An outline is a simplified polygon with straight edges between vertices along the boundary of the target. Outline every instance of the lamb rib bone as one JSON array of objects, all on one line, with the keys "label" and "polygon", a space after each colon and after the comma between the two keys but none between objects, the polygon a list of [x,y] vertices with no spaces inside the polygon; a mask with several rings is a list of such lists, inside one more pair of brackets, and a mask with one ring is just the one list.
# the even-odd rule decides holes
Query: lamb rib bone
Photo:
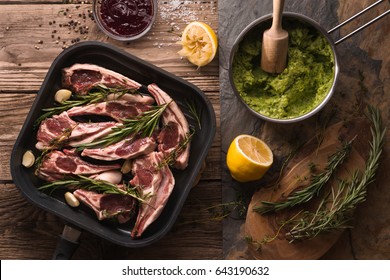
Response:
[{"label": "lamb rib bone", "polygon": [[96,214],[99,220],[103,220],[111,218],[116,218],[119,223],[125,223],[131,219],[135,212],[136,200],[128,195],[112,194],[101,194],[91,191],[80,189],[76,189],[73,193],[76,197],[78,199],[93,210]]},{"label": "lamb rib bone", "polygon": [[108,116],[114,119],[119,122],[121,122],[125,119],[130,119],[135,117],[152,108],[151,104],[155,102],[152,98],[152,101],[147,101],[144,103],[127,101],[125,100],[118,100],[112,101],[102,102],[95,104],[85,105],[87,106],[73,107],[67,111],[70,117],[88,115],[93,115]]},{"label": "lamb rib bone", "polygon": [[123,75],[108,69],[96,65],[90,64],[75,64],[70,67],[63,69],[62,84],[64,87],[70,89],[74,93],[82,95],[86,94],[89,90],[96,86],[100,84],[109,87],[118,87],[135,91],[141,87],[141,84]]},{"label": "lamb rib bone", "polygon": [[76,122],[70,118],[67,112],[64,112],[59,115],[55,115],[42,121],[38,130],[36,148],[42,150],[49,148],[53,145],[55,141],[60,141],[70,147],[75,147],[85,143],[89,143],[111,132],[113,128],[118,126],[118,124],[114,122],[85,123],[80,123]]},{"label": "lamb rib bone", "polygon": [[122,166],[120,164],[98,165],[87,162],[80,158],[74,150],[66,150],[61,151],[55,149],[46,155],[45,155],[40,165],[37,170],[37,175],[41,178],[47,181],[53,182],[63,178],[67,175],[88,175],[97,174],[106,171],[118,169]]},{"label": "lamb rib bone", "polygon": [[160,168],[160,164],[164,159],[163,153],[159,152],[153,152],[134,160],[132,171],[134,177],[130,182],[131,185],[139,187],[142,197],[145,197],[145,202],[140,204],[137,219],[131,234],[132,238],[136,238],[140,237],[150,224],[158,218],[163,210],[174,188],[175,180],[171,171],[167,165],[162,165]]},{"label": "lamb rib bone", "polygon": [[98,148],[84,149],[81,155],[96,159],[111,161],[121,159],[130,159],[135,158],[141,155],[147,154],[155,150],[157,145],[153,137],[147,137],[141,138],[130,135],[124,139],[114,144],[112,144],[106,147]]},{"label": "lamb rib bone", "polygon": [[[182,111],[172,98],[155,84],[148,85],[148,90],[155,99],[158,105],[170,103],[162,115],[162,122],[164,127],[157,139],[159,143],[158,148],[166,156],[178,149],[180,145],[184,142],[190,133],[189,125]],[[190,143],[187,143],[185,149],[178,155],[177,155],[174,167],[178,169],[184,169],[187,167],[190,153]]]}]

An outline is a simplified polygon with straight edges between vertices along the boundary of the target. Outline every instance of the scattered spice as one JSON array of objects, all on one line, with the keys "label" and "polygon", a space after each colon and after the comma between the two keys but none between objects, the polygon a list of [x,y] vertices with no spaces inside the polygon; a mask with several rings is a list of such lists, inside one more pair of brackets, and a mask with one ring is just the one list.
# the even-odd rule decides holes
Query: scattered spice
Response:
[{"label": "scattered spice", "polygon": [[[48,21],[49,28],[51,28],[51,33],[52,42],[57,45],[61,43],[61,37],[54,35],[65,31],[60,29],[66,28],[67,32],[72,38],[68,38],[62,40],[61,48],[64,49],[73,44],[81,41],[82,40],[88,40],[89,28],[88,24],[89,20],[93,20],[93,13],[91,9],[84,10],[84,11],[79,8],[83,8],[80,4],[87,4],[91,2],[89,1],[63,0],[63,4],[79,4],[71,7],[65,9],[59,10],[57,19]],[[43,45],[43,40],[39,40],[36,44]],[[72,34],[79,34],[84,36],[72,36]],[[78,16],[78,20],[71,19]],[[39,46],[34,46],[35,49],[39,49]],[[42,27],[42,24],[39,24],[39,27]],[[9,27],[6,27],[6,30],[9,30]],[[75,12],[77,9],[77,13]]]},{"label": "scattered spice", "polygon": [[[208,4],[203,1],[190,1],[172,0],[170,1],[164,1],[159,4],[159,13],[161,20],[165,22],[169,27],[166,31],[162,31],[161,33],[167,32],[173,35],[171,40],[170,38],[170,42],[156,42],[153,46],[160,48],[171,45],[180,40],[182,28],[189,23],[193,21],[207,21],[206,16],[206,10],[208,14],[211,10],[211,14],[217,14],[217,5],[216,1],[210,1]],[[195,11],[194,6],[195,4],[198,7]]]}]

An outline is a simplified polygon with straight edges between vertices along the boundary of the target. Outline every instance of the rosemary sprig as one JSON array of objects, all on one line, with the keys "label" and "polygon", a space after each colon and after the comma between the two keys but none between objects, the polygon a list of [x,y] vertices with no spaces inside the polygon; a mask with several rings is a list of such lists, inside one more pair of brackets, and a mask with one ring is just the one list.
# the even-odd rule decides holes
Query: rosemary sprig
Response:
[{"label": "rosemary sprig", "polygon": [[[209,217],[204,218],[200,218],[192,220],[184,221],[179,223],[179,225],[195,224],[196,223],[200,224],[203,223],[208,223],[212,221],[215,222],[219,222],[223,221],[227,217],[231,216],[234,211],[238,211],[239,217],[242,218],[245,216],[246,210],[246,205],[241,201],[233,201],[224,203],[212,206],[199,210],[203,211],[203,210],[208,212]],[[199,214],[200,217],[203,214]]]},{"label": "rosemary sprig", "polygon": [[[237,220],[240,219],[244,219],[247,211],[247,202],[244,198],[242,192],[237,192],[234,200],[213,205],[205,208],[197,209],[198,215],[195,219],[185,221],[178,223],[181,225],[199,223],[220,222],[229,217],[229,218]],[[201,218],[206,215],[208,217]]]},{"label": "rosemary sprig", "polygon": [[[349,191],[353,189],[348,187],[346,181],[340,181],[336,191],[334,187],[326,199],[323,199],[315,212],[304,211],[299,219],[300,220],[289,221],[294,224],[290,230],[286,233],[286,237],[292,242],[299,240],[311,239],[317,236],[321,233],[329,232],[335,229],[343,229],[347,227],[346,223],[350,220],[351,216],[346,216],[341,219],[339,216],[340,211],[347,205],[345,201],[341,199],[342,196],[345,189],[347,189],[347,193],[345,193],[345,197],[350,197]],[[352,181],[358,181],[358,173],[354,173]]]},{"label": "rosemary sprig", "polygon": [[272,241],[281,234],[281,230],[285,228],[285,238],[291,242],[306,240],[314,238],[320,234],[344,229],[350,227],[349,223],[352,218],[353,212],[359,203],[363,202],[366,198],[368,185],[373,182],[379,165],[379,161],[382,151],[386,129],[383,127],[380,112],[378,108],[368,107],[369,114],[368,117],[372,123],[371,130],[372,139],[370,143],[370,149],[368,158],[365,169],[361,174],[357,171],[354,172],[350,181],[340,180],[337,185],[332,187],[330,193],[323,198],[314,212],[306,211],[302,210],[290,218],[281,222],[279,227],[274,236],[270,237],[266,236],[260,241],[251,239],[252,237],[246,237],[247,242],[257,246],[260,251],[263,245]]},{"label": "rosemary sprig", "polygon": [[282,230],[285,226],[296,218],[301,212],[296,213],[294,216],[287,220],[282,222],[280,226],[278,228],[276,232],[276,233],[271,236],[266,235],[265,237],[260,240],[255,240],[251,237],[253,236],[245,236],[244,238],[247,243],[255,246],[255,250],[257,251],[261,251],[263,245],[265,245],[277,239],[279,235],[280,235]]},{"label": "rosemary sprig", "polygon": [[242,199],[237,201],[232,201],[215,205],[205,208],[209,213],[213,215],[212,220],[219,221],[221,221],[230,216],[231,216],[234,211],[237,211],[240,218],[244,218],[247,210],[247,208]]},{"label": "rosemary sprig", "polygon": [[159,123],[160,117],[170,103],[155,106],[150,110],[144,112],[138,116],[132,119],[123,119],[123,125],[112,128],[112,132],[100,139],[89,143],[83,144],[78,147],[78,151],[89,147],[102,146],[107,146],[118,142],[131,135],[135,135],[139,134],[143,137],[150,137],[158,125]]},{"label": "rosemary sprig", "polygon": [[48,147],[46,147],[36,159],[35,161],[35,165],[37,169],[38,170],[43,160],[48,153],[55,149],[57,149],[61,148],[63,144],[67,141],[70,136],[72,132],[72,131],[75,127],[72,128],[64,129],[63,133],[57,137],[51,140]]},{"label": "rosemary sprig", "polygon": [[85,95],[72,95],[72,100],[67,100],[61,103],[56,103],[59,105],[51,108],[42,109],[45,113],[40,116],[34,123],[34,127],[37,127],[43,120],[52,116],[57,115],[74,107],[97,103],[105,100],[109,94],[114,93],[119,97],[127,93],[132,93],[134,92],[128,89],[118,88],[109,88],[103,85],[98,85],[92,89]]},{"label": "rosemary sprig", "polygon": [[201,112],[198,112],[196,105],[194,100],[188,101],[188,99],[186,103],[192,117],[197,123],[199,127],[200,130],[201,128],[201,122],[200,120],[201,116]]},{"label": "rosemary sprig", "polygon": [[164,158],[158,165],[157,168],[162,168],[165,166],[171,166],[175,164],[177,158],[185,149],[190,142],[192,138],[195,133],[195,129],[191,129],[190,132],[187,133],[184,139],[180,142],[178,146],[174,149],[167,155]]},{"label": "rosemary sprig", "polygon": [[358,172],[354,173],[350,182],[340,181],[336,191],[333,187],[330,195],[321,202],[315,212],[305,211],[298,221],[289,222],[292,226],[285,236],[292,242],[298,240],[311,239],[322,233],[343,229],[349,227],[348,224],[352,217],[353,211],[357,205],[365,200],[367,193],[367,186],[374,181],[374,178],[379,165],[379,161],[382,151],[386,129],[382,128],[382,121],[379,110],[369,107],[369,117],[372,123],[371,131],[372,137],[370,144],[370,148],[369,157],[364,171],[360,177]]},{"label": "rosemary sprig", "polygon": [[330,179],[337,168],[342,164],[345,159],[349,154],[354,138],[352,140],[346,143],[335,153],[329,158],[328,164],[323,172],[317,175],[312,176],[310,185],[306,188],[295,192],[288,196],[286,200],[280,201],[275,202],[263,201],[261,206],[254,207],[253,210],[262,214],[279,211],[284,209],[293,207],[297,205],[305,203],[309,201],[314,197],[319,195],[320,191],[323,187]]},{"label": "rosemary sprig", "polygon": [[56,181],[42,186],[37,189],[43,192],[47,190],[54,191],[61,188],[73,187],[77,189],[83,189],[100,193],[107,194],[113,194],[128,195],[138,200],[139,202],[144,203],[147,195],[143,197],[138,191],[136,187],[132,187],[128,184],[123,184],[123,190],[116,185],[105,181],[100,180],[96,180],[80,175],[74,175],[73,178]]}]

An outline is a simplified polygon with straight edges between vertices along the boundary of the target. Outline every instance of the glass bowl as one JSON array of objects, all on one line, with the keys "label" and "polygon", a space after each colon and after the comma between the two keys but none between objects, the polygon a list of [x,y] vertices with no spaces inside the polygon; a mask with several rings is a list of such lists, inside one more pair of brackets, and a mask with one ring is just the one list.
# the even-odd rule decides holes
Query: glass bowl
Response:
[{"label": "glass bowl", "polygon": [[93,12],[94,18],[98,26],[103,33],[116,40],[123,41],[132,41],[140,38],[146,34],[151,29],[157,14],[157,0],[95,0],[93,3]]}]

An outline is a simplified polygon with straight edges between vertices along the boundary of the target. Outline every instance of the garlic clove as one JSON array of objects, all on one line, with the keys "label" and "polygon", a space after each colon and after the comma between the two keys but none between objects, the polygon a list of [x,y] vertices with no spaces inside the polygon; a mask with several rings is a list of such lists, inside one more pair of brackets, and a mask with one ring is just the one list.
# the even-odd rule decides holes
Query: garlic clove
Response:
[{"label": "garlic clove", "polygon": [[74,194],[70,192],[66,192],[64,196],[66,201],[69,206],[74,207],[78,207],[80,204],[79,200],[76,198]]},{"label": "garlic clove", "polygon": [[113,184],[117,184],[121,183],[122,179],[122,173],[119,171],[115,171],[109,171],[103,172],[97,175],[90,177],[93,178],[95,180],[99,180],[108,182]]},{"label": "garlic clove", "polygon": [[28,168],[33,166],[35,161],[35,157],[31,150],[27,150],[23,155],[22,160],[22,165]]},{"label": "garlic clove", "polygon": [[61,103],[62,103],[67,100],[71,98],[72,92],[70,90],[64,89],[59,89],[55,94],[54,98],[56,102]]}]

